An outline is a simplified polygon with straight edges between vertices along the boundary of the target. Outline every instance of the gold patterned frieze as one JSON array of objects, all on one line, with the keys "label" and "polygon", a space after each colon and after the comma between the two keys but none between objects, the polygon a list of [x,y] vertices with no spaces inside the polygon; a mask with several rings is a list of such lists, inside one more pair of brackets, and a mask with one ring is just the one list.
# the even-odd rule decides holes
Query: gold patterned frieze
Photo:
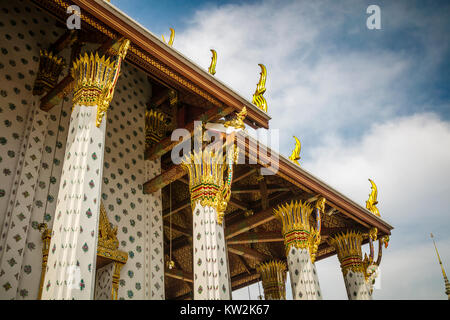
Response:
[{"label": "gold patterned frieze", "polygon": [[97,106],[96,126],[99,127],[113,97],[115,86],[119,76],[121,63],[125,56],[130,43],[129,40],[122,39],[116,52],[117,56],[109,57],[107,55],[99,56],[97,52],[88,54],[88,53],[81,54],[74,62],[71,70],[71,74],[75,81],[73,97],[73,105],[77,104],[84,106]]},{"label": "gold patterned frieze", "polygon": [[40,58],[39,67],[36,79],[34,84],[33,91],[33,95],[41,95],[49,91],[54,88],[58,81],[58,79],[65,66],[65,62],[63,58],[53,54],[44,49],[45,50],[40,50]]},{"label": "gold patterned frieze", "polygon": [[275,216],[282,222],[282,234],[283,232],[286,254],[287,255],[292,247],[299,249],[309,249],[309,251],[312,263],[314,263],[319,243],[320,245],[320,214],[317,216],[319,224],[315,227],[310,224],[310,218],[313,208],[309,203],[300,201],[292,201],[283,205],[278,206],[274,211]]},{"label": "gold patterned frieze", "polygon": [[286,277],[286,264],[281,261],[270,261],[263,263],[259,264],[256,269],[260,275],[262,282],[264,290],[265,298],[267,300],[286,300],[286,291],[285,287]]}]

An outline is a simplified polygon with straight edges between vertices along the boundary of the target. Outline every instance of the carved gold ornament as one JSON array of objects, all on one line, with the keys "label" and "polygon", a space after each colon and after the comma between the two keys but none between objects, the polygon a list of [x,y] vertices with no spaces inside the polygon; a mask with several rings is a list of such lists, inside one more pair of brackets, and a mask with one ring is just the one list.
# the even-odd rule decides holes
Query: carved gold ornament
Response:
[{"label": "carved gold ornament", "polygon": [[363,239],[363,235],[359,232],[351,231],[347,231],[349,232],[339,234],[329,238],[328,243],[335,248],[340,262],[342,271],[345,277],[349,271],[358,272],[366,274],[364,266],[362,260],[362,254],[361,247]]},{"label": "carved gold ornament", "polygon": [[234,120],[227,121],[224,123],[224,127],[228,128],[229,127],[233,127],[236,129],[245,129],[244,119],[246,118],[247,114],[247,110],[245,106],[244,106],[240,112],[236,114],[236,118],[232,119]]},{"label": "carved gold ornament", "polygon": [[65,62],[63,58],[59,57],[48,51],[44,49],[45,50],[40,50],[40,58],[39,67],[33,90],[33,95],[41,95],[49,91],[54,88],[58,81],[60,75],[65,66]]},{"label": "carved gold ornament", "polygon": [[300,160],[301,143],[297,137],[295,136],[293,136],[296,141],[296,144],[294,150],[293,150],[291,155],[289,158],[291,161],[300,166],[298,160]]},{"label": "carved gold ornament", "polygon": [[[217,212],[217,223],[222,225],[224,213],[231,195],[231,185],[233,174],[233,164],[237,162],[238,148],[233,144],[229,149],[226,159],[221,149],[218,152],[208,151],[193,152],[183,159],[182,165],[189,174],[189,186],[191,193],[191,203],[193,211],[198,201],[203,207],[207,206],[215,208]],[[227,177],[224,181],[224,175],[226,169],[227,171]]]},{"label": "carved gold ornament", "polygon": [[252,103],[258,107],[265,112],[267,112],[267,103],[263,95],[264,94],[266,90],[265,85],[266,81],[267,73],[266,67],[262,64],[259,64],[260,68],[261,68],[260,79],[257,85],[257,87],[252,99]]},{"label": "carved gold ornament", "polygon": [[[378,239],[377,235],[378,231],[377,228],[371,228],[368,234],[364,234],[354,231],[348,231],[329,238],[328,243],[335,248],[339,259],[344,277],[350,269],[354,272],[360,272],[364,274],[366,281],[370,286],[371,289],[377,275],[378,267],[380,266],[382,255],[382,244],[387,242],[390,237],[386,236]],[[370,255],[365,254],[364,261],[362,258],[362,252],[361,247],[363,239],[368,237],[369,239]],[[374,248],[373,241],[378,240],[379,243],[377,261],[374,260]]]},{"label": "carved gold ornament", "polygon": [[71,75],[75,80],[73,100],[73,105],[77,104],[84,106],[97,106],[96,126],[99,127],[113,97],[115,86],[119,76],[121,63],[125,56],[130,43],[129,40],[124,39],[119,42],[119,48],[115,51],[116,55],[113,59],[105,55],[100,57],[96,51],[95,55],[92,53],[81,54],[79,58],[74,61],[71,71]]},{"label": "carved gold ornament", "polygon": [[[172,28],[170,28],[171,33],[170,35],[169,42],[166,44],[171,47],[172,47],[174,40],[175,34],[175,30]],[[165,44],[166,42],[164,36],[165,35],[162,35],[162,39]]]},{"label": "carved gold ornament", "polygon": [[374,214],[379,217],[380,217],[380,214],[378,209],[376,206],[377,203],[378,205],[377,196],[377,187],[375,183],[370,179],[368,179],[370,182],[372,186],[371,188],[371,192],[369,196],[369,198],[366,202],[366,208]]},{"label": "carved gold ornament", "polygon": [[51,229],[48,229],[48,227],[46,223],[43,223],[39,224],[38,228],[41,233],[41,239],[43,240],[42,253],[42,261],[41,276],[39,289],[38,296],[38,300],[41,300],[42,296],[44,281],[45,279],[46,269],[48,258],[49,250],[51,238]]},{"label": "carved gold ornament", "polygon": [[312,263],[314,263],[318,247],[320,243],[320,214],[317,220],[318,224],[315,228],[310,225],[310,216],[313,210],[309,203],[300,201],[292,201],[283,205],[278,206],[274,211],[275,216],[282,222],[282,232],[285,239],[285,246],[286,254],[287,256],[292,246],[298,249],[308,249]]},{"label": "carved gold ornament", "polygon": [[164,114],[160,112],[155,110],[150,109],[146,110],[145,117],[145,121],[146,143],[146,149],[160,142],[164,136],[166,131],[167,126],[166,126]]},{"label": "carved gold ornament", "polygon": [[216,71],[215,70],[217,62],[217,52],[213,49],[211,49],[212,54],[212,58],[210,66],[208,70],[208,71],[211,75],[215,75]]},{"label": "carved gold ornament", "polygon": [[286,291],[285,287],[286,277],[286,264],[281,261],[270,261],[263,263],[259,264],[256,269],[259,274],[260,274],[264,290],[265,300],[286,300]]}]

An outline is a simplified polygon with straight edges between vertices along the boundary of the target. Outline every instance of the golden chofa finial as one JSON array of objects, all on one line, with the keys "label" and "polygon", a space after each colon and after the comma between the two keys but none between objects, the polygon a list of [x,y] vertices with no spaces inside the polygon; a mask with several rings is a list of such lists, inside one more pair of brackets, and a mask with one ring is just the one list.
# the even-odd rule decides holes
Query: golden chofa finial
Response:
[{"label": "golden chofa finial", "polygon": [[229,121],[227,121],[224,123],[224,127],[228,128],[229,127],[233,127],[237,130],[238,129],[245,129],[245,127],[244,120],[247,115],[247,111],[245,105],[242,110],[238,113],[237,113],[235,118]]},{"label": "golden chofa finial", "polygon": [[212,57],[211,64],[208,70],[208,71],[211,75],[215,75],[216,72],[215,69],[217,62],[217,53],[214,49],[210,49],[210,50],[212,53]]},{"label": "golden chofa finial", "polygon": [[[172,47],[174,41],[175,33],[174,29],[172,28],[170,28],[171,33],[170,35],[169,42],[166,44],[171,47]],[[166,42],[164,36],[165,35],[162,35],[162,39],[165,44]]]},{"label": "golden chofa finial", "polygon": [[372,186],[371,188],[371,192],[369,196],[369,198],[366,202],[366,208],[374,214],[379,217],[380,217],[380,214],[378,209],[376,206],[377,203],[378,205],[377,196],[377,187],[375,183],[370,179],[368,179],[370,182]]},{"label": "golden chofa finial", "polygon": [[296,141],[296,144],[294,150],[293,150],[291,155],[289,158],[291,161],[300,166],[299,162],[298,161],[301,157],[300,158],[301,144],[299,140],[296,136],[293,136]]},{"label": "golden chofa finial", "polygon": [[258,107],[265,112],[267,112],[267,103],[263,95],[264,94],[266,90],[265,86],[266,82],[267,72],[266,67],[262,64],[258,64],[261,68],[260,79],[257,85],[256,91],[255,92],[253,96],[252,103],[256,105]]}]

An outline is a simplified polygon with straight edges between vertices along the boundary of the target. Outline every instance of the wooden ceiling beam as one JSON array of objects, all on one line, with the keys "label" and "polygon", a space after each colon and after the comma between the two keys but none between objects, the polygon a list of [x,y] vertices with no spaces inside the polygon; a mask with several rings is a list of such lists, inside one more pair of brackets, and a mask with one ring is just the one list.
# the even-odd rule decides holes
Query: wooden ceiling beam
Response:
[{"label": "wooden ceiling beam", "polygon": [[246,211],[248,207],[248,205],[242,201],[238,199],[231,197],[229,201],[229,204],[237,208]]},{"label": "wooden ceiling beam", "polygon": [[192,230],[177,225],[172,222],[171,226],[169,221],[164,221],[163,226],[164,224],[164,227],[172,228],[174,230],[183,234],[184,235],[189,236],[187,237],[192,237]]},{"label": "wooden ceiling beam", "polygon": [[242,256],[248,259],[252,259],[257,261],[260,262],[270,259],[270,256],[260,252],[254,249],[241,245],[228,245],[227,248],[229,252]]},{"label": "wooden ceiling beam", "polygon": [[[172,150],[180,141],[172,141],[171,137],[167,137],[151,148],[150,148],[145,151],[144,158],[147,160],[153,160],[159,158],[166,153]],[[214,107],[199,116],[198,119],[204,122],[207,122],[217,120],[227,115],[233,111],[233,107]],[[194,131],[194,121],[190,121],[184,128],[186,130],[191,133],[191,138]]]},{"label": "wooden ceiling beam", "polygon": [[163,103],[168,99],[168,91],[166,90],[164,90],[157,95],[151,98],[149,103],[150,107],[155,108],[159,106]]},{"label": "wooden ceiling beam", "polygon": [[264,176],[260,176],[262,177],[259,180],[259,184],[261,199],[261,205],[263,210],[267,209],[269,205],[268,198],[268,189],[267,184],[265,180]]},{"label": "wooden ceiling beam", "polygon": [[[68,30],[64,33],[49,47],[49,52],[50,50],[53,54],[57,54],[67,47],[74,43],[76,41],[78,33],[76,29],[72,30]],[[70,65],[69,68],[71,67]]]},{"label": "wooden ceiling beam", "polygon": [[[233,184],[234,184],[238,182],[243,179],[247,178],[247,177],[252,175],[258,171],[258,169],[257,168],[253,168],[249,170],[246,168],[245,168],[243,173],[233,179]],[[240,164],[236,165],[239,166],[239,165]]]},{"label": "wooden ceiling beam", "polygon": [[231,245],[238,244],[258,243],[275,242],[283,242],[284,238],[280,232],[256,232],[252,233],[250,232],[246,232],[248,233],[241,234],[227,240],[227,244]]},{"label": "wooden ceiling beam", "polygon": [[[228,239],[245,232],[258,226],[266,223],[275,219],[275,215],[273,213],[273,207],[270,207],[257,213],[247,218],[246,217],[232,224],[225,228],[225,238]],[[286,200],[289,201],[292,197],[287,197]]]},{"label": "wooden ceiling beam", "polygon": [[144,183],[143,190],[144,194],[150,194],[160,189],[186,175],[186,170],[185,172],[181,165],[172,165],[171,167],[159,175],[156,176],[152,179]]},{"label": "wooden ceiling beam", "polygon": [[172,207],[172,211],[168,208],[164,210],[163,211],[163,218],[167,218],[171,215],[172,215],[189,207],[190,207],[191,202],[190,199],[186,199],[184,200],[179,202]]},{"label": "wooden ceiling beam", "polygon": [[[256,193],[260,193],[261,191],[260,186],[255,186],[251,185],[253,186],[238,186],[232,187],[232,193],[235,194]],[[290,191],[291,189],[287,187],[283,187],[274,185],[267,185],[267,193],[282,192]]]},{"label": "wooden ceiling beam", "polygon": [[193,277],[192,273],[188,273],[181,270],[175,269],[167,269],[166,267],[165,271],[165,275],[174,279],[182,280],[182,281],[186,282],[193,283]]}]

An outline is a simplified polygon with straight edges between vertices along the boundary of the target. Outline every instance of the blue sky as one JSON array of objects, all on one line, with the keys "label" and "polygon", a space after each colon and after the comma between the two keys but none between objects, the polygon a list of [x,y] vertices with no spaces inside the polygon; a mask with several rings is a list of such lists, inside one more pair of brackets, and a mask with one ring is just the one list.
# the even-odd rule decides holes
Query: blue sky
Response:
[{"label": "blue sky", "polygon": [[[271,117],[270,128],[280,130],[279,152],[288,156],[294,144],[292,134],[302,140],[301,166],[312,173],[363,206],[370,191],[369,176],[377,183],[379,190],[379,207],[382,217],[394,227],[389,248],[384,252],[378,289],[374,293],[374,299],[445,299],[443,281],[429,234],[434,232],[445,268],[450,272],[450,185],[448,181],[450,174],[450,1],[249,1],[161,1],[111,0],[113,4],[160,37],[163,32],[168,37],[170,26],[177,30],[173,47],[206,70],[211,60],[209,49],[214,48],[218,53],[217,78],[251,101],[259,75],[258,63],[264,63],[268,71],[266,99]],[[317,263],[324,299],[346,299],[345,289],[336,256]],[[369,30],[366,26],[366,7],[375,3],[381,7],[381,30]],[[243,289],[235,297],[248,298],[247,289]],[[252,286],[252,299],[257,296],[258,288]]]}]

